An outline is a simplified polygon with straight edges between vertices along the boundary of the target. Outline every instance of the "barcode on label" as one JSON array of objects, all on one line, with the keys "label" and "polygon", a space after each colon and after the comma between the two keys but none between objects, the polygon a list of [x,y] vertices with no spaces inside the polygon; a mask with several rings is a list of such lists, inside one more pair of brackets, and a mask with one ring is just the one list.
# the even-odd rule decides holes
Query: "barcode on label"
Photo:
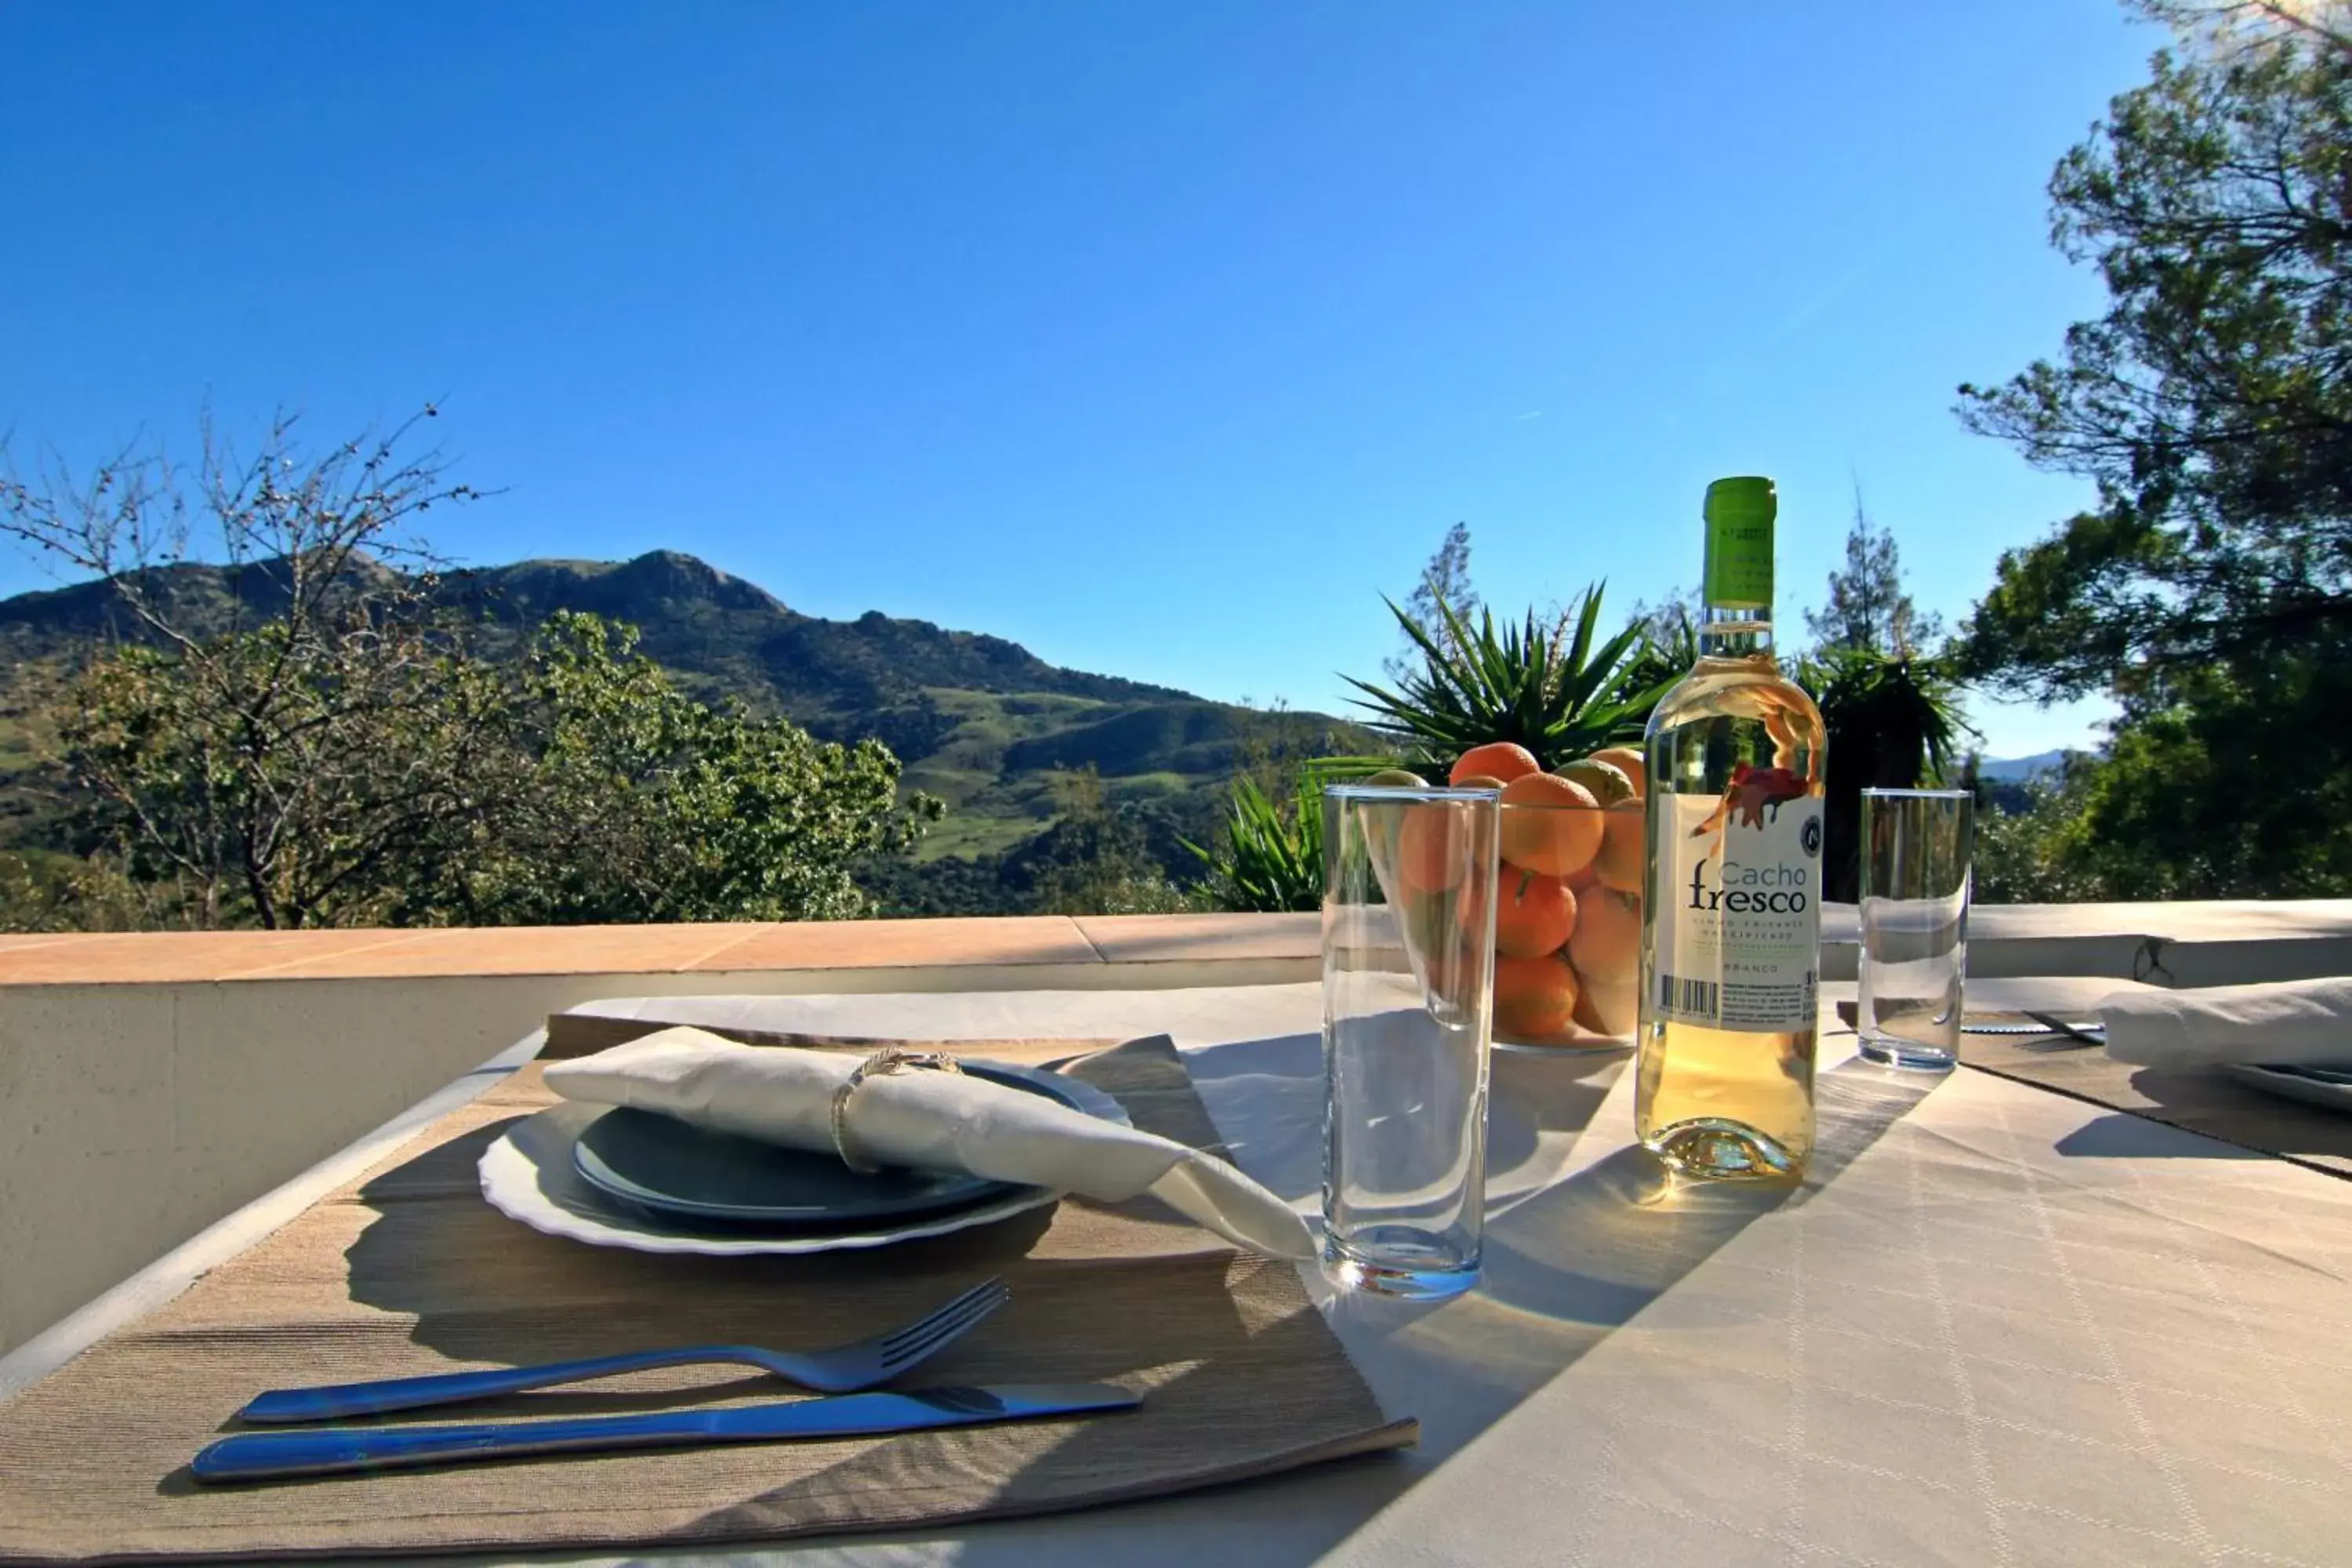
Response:
[{"label": "barcode on label", "polygon": [[1720,1015],[1718,982],[1682,977],[1662,973],[1658,976],[1658,1006],[1664,1011],[1715,1016]]}]

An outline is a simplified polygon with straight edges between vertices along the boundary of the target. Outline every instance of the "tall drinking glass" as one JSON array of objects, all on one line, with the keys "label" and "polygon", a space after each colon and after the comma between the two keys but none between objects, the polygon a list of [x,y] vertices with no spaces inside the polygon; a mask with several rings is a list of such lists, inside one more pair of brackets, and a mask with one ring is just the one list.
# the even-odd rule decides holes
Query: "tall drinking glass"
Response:
[{"label": "tall drinking glass", "polygon": [[1499,799],[1495,790],[1331,786],[1325,792],[1327,877],[1322,925],[1327,1094],[1324,1204],[1326,1266],[1344,1285],[1416,1300],[1450,1297],[1476,1284],[1481,1266],[1486,1094],[1490,1042]]},{"label": "tall drinking glass", "polygon": [[1862,1055],[1887,1065],[1937,1071],[1948,1070],[1957,1060],[1961,1025],[1967,916],[1971,887],[1972,795],[1966,790],[1864,789],[1862,801],[1861,933],[1857,1026]]}]

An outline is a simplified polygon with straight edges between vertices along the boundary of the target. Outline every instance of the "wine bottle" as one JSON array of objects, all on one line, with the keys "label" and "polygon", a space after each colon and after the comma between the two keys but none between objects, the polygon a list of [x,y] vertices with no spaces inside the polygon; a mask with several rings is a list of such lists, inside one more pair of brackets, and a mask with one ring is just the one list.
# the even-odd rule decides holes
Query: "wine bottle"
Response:
[{"label": "wine bottle", "polygon": [[1815,703],[1780,671],[1772,651],[1771,609],[1776,489],[1767,478],[1719,479],[1707,489],[1700,659],[1658,704],[1646,730],[1646,886],[1643,926],[1635,1128],[1640,1141],[1679,1173],[1706,1178],[1792,1180],[1801,1176],[1813,1147],[1813,1072],[1823,856],[1824,725]]}]

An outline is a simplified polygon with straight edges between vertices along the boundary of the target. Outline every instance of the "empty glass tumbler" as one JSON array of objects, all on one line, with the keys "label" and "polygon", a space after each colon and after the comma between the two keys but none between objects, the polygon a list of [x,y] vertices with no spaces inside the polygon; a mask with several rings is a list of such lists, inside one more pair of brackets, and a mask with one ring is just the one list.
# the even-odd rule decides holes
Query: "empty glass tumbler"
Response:
[{"label": "empty glass tumbler", "polygon": [[1966,790],[1864,789],[1862,801],[1861,933],[1857,1026],[1862,1055],[1887,1065],[1931,1070],[1948,1070],[1958,1058],[1972,851],[1972,795]]},{"label": "empty glass tumbler", "polygon": [[1448,1297],[1475,1285],[1480,1270],[1498,830],[1497,794],[1491,790],[1335,786],[1325,791],[1327,887],[1321,912],[1326,1064],[1325,1263],[1348,1286],[1418,1300]]}]

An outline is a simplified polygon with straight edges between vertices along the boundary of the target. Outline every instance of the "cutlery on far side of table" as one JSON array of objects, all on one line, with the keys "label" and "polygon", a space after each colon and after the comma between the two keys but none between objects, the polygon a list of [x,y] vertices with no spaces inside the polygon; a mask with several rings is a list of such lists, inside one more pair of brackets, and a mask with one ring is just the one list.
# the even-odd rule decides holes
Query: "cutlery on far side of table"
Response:
[{"label": "cutlery on far side of table", "polygon": [[2053,1014],[2021,1009],[2021,1015],[2033,1022],[2019,1024],[1963,1023],[1961,1032],[1971,1035],[2030,1038],[2054,1037],[2042,1048],[2062,1050],[2105,1045],[2105,1023],[2096,1020],[2071,1023]]},{"label": "cutlery on far side of table", "polygon": [[802,1354],[740,1345],[688,1346],[565,1362],[344,1384],[282,1389],[261,1393],[236,1414],[247,1423],[276,1424],[326,1420],[468,1401],[656,1368],[704,1363],[745,1363],[820,1392],[844,1394],[879,1384],[913,1368],[962,1337],[1007,1300],[1011,1292],[1001,1278],[992,1278],[911,1323],[849,1344]]},{"label": "cutlery on far side of table", "polygon": [[2097,1021],[2079,1025],[2068,1022],[2053,1014],[2028,1009],[2023,1011],[2027,1017],[2064,1037],[2074,1047],[2103,1047],[2105,1043],[2105,1024]]},{"label": "cutlery on far side of table", "polygon": [[437,1426],[314,1428],[235,1434],[206,1446],[192,1461],[192,1475],[203,1483],[262,1480],[539,1455],[863,1436],[1126,1409],[1139,1405],[1142,1396],[1111,1384],[1073,1384],[949,1388],[910,1392],[872,1392],[709,1409],[577,1418]]}]

